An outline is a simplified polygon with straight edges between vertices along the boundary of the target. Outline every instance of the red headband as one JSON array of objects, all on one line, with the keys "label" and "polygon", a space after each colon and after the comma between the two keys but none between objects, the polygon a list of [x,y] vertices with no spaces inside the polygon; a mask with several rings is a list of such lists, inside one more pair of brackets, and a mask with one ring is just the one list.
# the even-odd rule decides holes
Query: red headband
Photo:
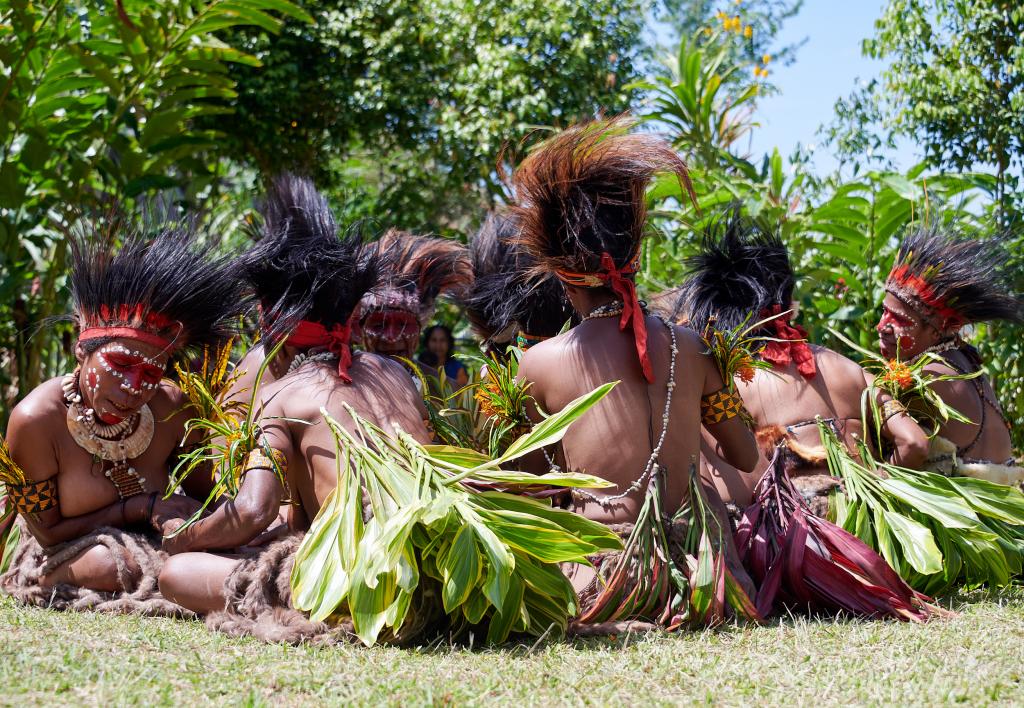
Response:
[{"label": "red headband", "polygon": [[351,328],[350,324],[335,324],[328,330],[322,323],[302,320],[298,324],[287,340],[290,345],[301,348],[324,346],[339,357],[338,372],[339,377],[346,383],[353,383],[348,371],[352,361],[352,356],[350,346]]},{"label": "red headband", "polygon": [[82,320],[86,326],[79,333],[78,341],[82,342],[94,339],[110,337],[132,339],[155,346],[163,350],[170,349],[174,341],[163,335],[180,325],[163,314],[156,312],[148,312],[142,303],[134,305],[123,304],[113,307],[101,304],[98,313],[83,313]]},{"label": "red headband", "polygon": [[792,312],[783,313],[782,306],[777,304],[761,311],[759,317],[763,319],[768,317],[777,316],[765,325],[774,328],[776,337],[782,341],[769,341],[761,351],[761,357],[776,366],[786,366],[792,362],[796,364],[799,373],[806,379],[813,379],[816,374],[816,364],[811,350],[806,341],[807,333],[803,326],[790,324]]},{"label": "red headband", "polygon": [[624,276],[636,274],[639,264],[640,254],[639,249],[626,265],[621,268],[617,268],[611,254],[602,252],[600,270],[595,273],[578,273],[561,270],[554,271],[562,282],[572,286],[591,288],[608,286],[623,300],[623,310],[620,320],[620,331],[624,331],[627,325],[632,324],[635,344],[644,377],[650,383],[654,382],[653,374],[647,350],[647,334],[645,316],[639,302],[634,281]]},{"label": "red headband", "polygon": [[912,298],[932,311],[932,315],[955,326],[964,324],[964,319],[960,313],[951,307],[944,298],[939,297],[927,281],[911,272],[906,263],[894,268],[890,274],[887,282],[895,285],[897,292],[892,293],[898,297],[902,295]]}]

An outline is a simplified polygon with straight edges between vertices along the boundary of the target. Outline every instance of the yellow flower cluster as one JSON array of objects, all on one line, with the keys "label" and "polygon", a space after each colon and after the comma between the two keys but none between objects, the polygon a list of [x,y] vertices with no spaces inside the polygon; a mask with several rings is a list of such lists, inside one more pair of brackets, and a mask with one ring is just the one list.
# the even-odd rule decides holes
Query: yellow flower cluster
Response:
[{"label": "yellow flower cluster", "polygon": [[762,63],[765,66],[754,66],[753,70],[755,78],[766,78],[769,74],[767,67],[772,58],[771,55],[766,53],[762,57]]},{"label": "yellow flower cluster", "polygon": [[738,34],[742,34],[745,38],[751,38],[753,34],[753,30],[752,26],[743,24],[739,15],[729,16],[723,11],[719,11],[715,16],[722,24],[723,31],[734,32]]}]

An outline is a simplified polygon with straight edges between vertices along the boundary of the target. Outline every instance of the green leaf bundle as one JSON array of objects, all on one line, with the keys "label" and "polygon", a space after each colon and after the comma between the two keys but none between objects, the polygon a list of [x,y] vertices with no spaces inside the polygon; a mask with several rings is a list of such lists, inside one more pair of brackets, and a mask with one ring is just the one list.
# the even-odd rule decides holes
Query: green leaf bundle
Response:
[{"label": "green leaf bundle", "polygon": [[444,616],[456,631],[485,626],[488,643],[502,643],[513,632],[541,635],[552,630],[563,633],[578,607],[574,590],[557,565],[563,562],[585,563],[588,555],[622,547],[618,537],[604,525],[537,500],[496,491],[475,492],[470,481],[559,486],[611,486],[593,477],[534,475],[499,469],[502,465],[560,439],[570,423],[603,398],[614,384],[609,384],[574,401],[514,442],[498,459],[483,459],[480,453],[447,446],[424,447],[405,433],[392,438],[348,409],[356,430],[353,434],[322,410],[336,440],[338,465],[337,487],[330,493],[299,548],[291,578],[293,605],[318,621],[339,616],[350,617],[356,637],[369,646],[383,638],[407,641],[424,627],[423,594],[438,587]]},{"label": "green leaf bundle", "polygon": [[1021,573],[1024,556],[1024,494],[1013,488],[969,477],[946,477],[936,473],[907,469],[876,461],[863,443],[858,447],[862,462],[857,462],[831,429],[818,422],[821,439],[827,453],[830,472],[842,480],[842,491],[834,491],[830,500],[830,514],[837,525],[854,534],[878,552],[915,589],[933,596],[961,585],[971,587],[981,585],[1002,586]]}]

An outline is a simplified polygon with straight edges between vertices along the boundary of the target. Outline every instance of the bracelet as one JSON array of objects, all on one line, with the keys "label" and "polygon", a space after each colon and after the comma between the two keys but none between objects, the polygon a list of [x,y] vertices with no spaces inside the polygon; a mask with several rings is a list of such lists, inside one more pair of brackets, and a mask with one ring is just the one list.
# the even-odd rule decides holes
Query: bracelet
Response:
[{"label": "bracelet", "polygon": [[152,523],[153,513],[156,501],[158,496],[158,492],[151,492],[147,510],[147,519],[149,523]]},{"label": "bracelet", "polygon": [[906,413],[907,410],[904,404],[895,399],[891,399],[884,402],[881,409],[883,423],[888,421],[892,417],[901,413]]}]

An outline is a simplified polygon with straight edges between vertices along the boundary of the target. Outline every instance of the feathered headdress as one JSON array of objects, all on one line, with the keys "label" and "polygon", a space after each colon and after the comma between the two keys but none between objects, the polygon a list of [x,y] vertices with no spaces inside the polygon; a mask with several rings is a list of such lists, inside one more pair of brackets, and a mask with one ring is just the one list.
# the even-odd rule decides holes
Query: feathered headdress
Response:
[{"label": "feathered headdress", "polygon": [[537,274],[536,263],[515,241],[518,231],[514,219],[505,214],[491,213],[471,241],[469,248],[474,278],[460,301],[476,334],[488,343],[509,343],[517,330],[521,344],[553,337],[572,316],[573,312],[557,279],[550,273]]},{"label": "feathered headdress", "polygon": [[308,179],[285,174],[274,180],[263,209],[263,234],[261,240],[242,257],[245,276],[261,301],[264,332],[272,342],[287,335],[289,344],[298,348],[325,347],[339,355],[339,375],[348,382],[347,368],[350,362],[350,320],[353,310],[378,277],[378,259],[356,228],[341,235],[327,202]]},{"label": "feathered headdress", "polygon": [[700,252],[684,260],[688,276],[679,289],[673,319],[685,319],[698,333],[710,328],[728,330],[771,317],[764,334],[778,341],[769,341],[761,351],[762,358],[781,367],[794,361],[804,378],[811,378],[817,373],[813,355],[806,343],[806,330],[791,323],[790,307],[795,281],[787,250],[776,230],[766,228],[755,220],[745,218],[735,206],[720,217],[710,221],[703,234]]},{"label": "feathered headdress", "polygon": [[449,239],[422,236],[392,229],[370,246],[380,260],[380,272],[377,284],[363,297],[359,307],[359,317],[361,321],[374,312],[390,313],[406,318],[419,329],[428,322],[433,313],[437,297],[444,294],[459,298],[472,281],[472,271],[467,250],[464,245]]},{"label": "feathered headdress", "polygon": [[141,227],[124,214],[115,214],[102,222],[95,223],[89,232],[73,234],[70,239],[72,265],[69,284],[76,319],[79,326],[79,342],[88,349],[114,338],[125,338],[147,343],[173,354],[214,345],[233,335],[239,317],[249,306],[236,264],[226,257],[215,256],[210,247],[199,245],[193,221],[161,225],[153,229]]},{"label": "feathered headdress", "polygon": [[631,322],[644,376],[650,382],[653,378],[646,352],[646,328],[632,279],[638,266],[641,243],[647,233],[646,210],[646,188],[656,172],[674,172],[692,197],[692,188],[685,164],[667,142],[650,134],[627,134],[630,122],[623,118],[579,124],[548,140],[526,158],[513,175],[512,182],[517,204],[511,208],[520,225],[519,243],[537,262],[537,270],[554,273],[564,282],[572,286],[609,288],[623,300],[622,330]]},{"label": "feathered headdress", "polygon": [[893,269],[887,279],[886,290],[939,329],[956,329],[967,323],[1000,320],[1024,323],[1024,298],[1012,291],[1012,278],[1007,266],[1009,259],[1003,238],[973,239],[941,231],[937,226],[916,229],[902,241]]}]

